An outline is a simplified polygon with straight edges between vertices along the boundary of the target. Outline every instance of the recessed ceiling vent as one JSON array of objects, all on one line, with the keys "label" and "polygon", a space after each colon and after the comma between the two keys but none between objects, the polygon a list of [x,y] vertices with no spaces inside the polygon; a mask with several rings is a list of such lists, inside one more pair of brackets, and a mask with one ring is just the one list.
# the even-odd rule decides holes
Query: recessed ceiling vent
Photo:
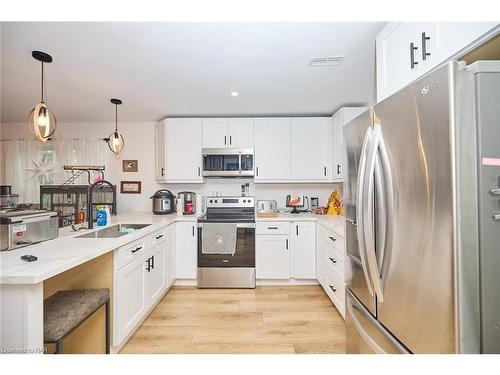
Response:
[{"label": "recessed ceiling vent", "polygon": [[309,66],[340,66],[344,61],[346,57],[344,56],[330,56],[326,57],[312,57],[309,61]]}]

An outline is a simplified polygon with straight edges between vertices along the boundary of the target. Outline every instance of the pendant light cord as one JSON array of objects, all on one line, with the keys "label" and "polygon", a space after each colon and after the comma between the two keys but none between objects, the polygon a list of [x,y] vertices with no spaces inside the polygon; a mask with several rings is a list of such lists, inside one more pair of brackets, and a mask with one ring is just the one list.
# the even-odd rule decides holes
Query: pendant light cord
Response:
[{"label": "pendant light cord", "polygon": [[42,60],[41,65],[41,101],[43,104],[44,100],[44,64]]},{"label": "pendant light cord", "polygon": [[117,106],[119,105],[115,104],[115,131],[117,131]]}]

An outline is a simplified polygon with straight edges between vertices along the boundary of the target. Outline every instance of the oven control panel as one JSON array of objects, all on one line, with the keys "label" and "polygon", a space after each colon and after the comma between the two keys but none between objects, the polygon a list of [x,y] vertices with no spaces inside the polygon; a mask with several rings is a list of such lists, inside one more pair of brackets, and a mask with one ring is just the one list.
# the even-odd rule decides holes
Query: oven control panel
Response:
[{"label": "oven control panel", "polygon": [[233,208],[254,207],[255,203],[254,197],[226,196],[206,196],[206,207],[209,208],[225,208],[223,207]]}]

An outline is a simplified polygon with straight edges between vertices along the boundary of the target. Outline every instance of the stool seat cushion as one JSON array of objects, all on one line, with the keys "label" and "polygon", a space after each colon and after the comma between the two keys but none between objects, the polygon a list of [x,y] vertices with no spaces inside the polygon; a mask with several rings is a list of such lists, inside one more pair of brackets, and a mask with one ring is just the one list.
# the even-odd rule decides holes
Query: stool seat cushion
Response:
[{"label": "stool seat cushion", "polygon": [[44,300],[44,342],[54,342],[60,339],[69,333],[96,311],[101,306],[105,304],[109,298],[109,289],[105,288],[103,289],[89,289],[69,290],[59,291],[48,298]]}]

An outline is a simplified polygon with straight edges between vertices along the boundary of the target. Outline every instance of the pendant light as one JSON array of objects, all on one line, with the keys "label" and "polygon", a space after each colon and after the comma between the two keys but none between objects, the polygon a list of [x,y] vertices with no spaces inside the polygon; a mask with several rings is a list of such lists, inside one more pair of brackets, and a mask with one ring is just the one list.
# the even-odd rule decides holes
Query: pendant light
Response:
[{"label": "pendant light", "polygon": [[36,105],[29,113],[27,119],[27,124],[30,131],[35,137],[38,140],[45,143],[56,130],[57,122],[55,117],[44,102],[44,63],[52,63],[52,57],[46,53],[39,51],[32,51],[32,57],[41,62],[41,102]]},{"label": "pendant light", "polygon": [[110,137],[104,139],[107,143],[109,148],[115,155],[119,155],[122,150],[123,150],[124,146],[124,139],[122,135],[118,132],[117,119],[117,111],[118,105],[122,105],[122,101],[119,99],[111,99],[111,103],[115,104],[115,131],[108,136]]}]

